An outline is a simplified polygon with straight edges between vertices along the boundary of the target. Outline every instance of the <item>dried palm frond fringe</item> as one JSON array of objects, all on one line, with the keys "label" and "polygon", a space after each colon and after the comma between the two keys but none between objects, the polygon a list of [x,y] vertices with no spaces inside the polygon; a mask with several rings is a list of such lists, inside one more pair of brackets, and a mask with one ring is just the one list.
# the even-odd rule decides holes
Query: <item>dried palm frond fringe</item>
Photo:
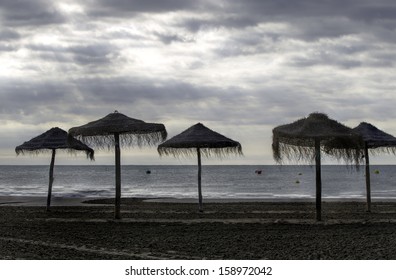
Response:
[{"label": "dried palm frond fringe", "polygon": [[364,145],[361,136],[354,132],[349,128],[335,121],[328,118],[325,114],[313,113],[308,118],[299,120],[291,124],[277,127],[273,129],[273,141],[272,145],[273,153],[273,157],[278,163],[282,163],[286,160],[291,161],[300,161],[313,163],[315,159],[315,141],[319,139],[320,143],[321,151],[339,160],[342,160],[349,164],[354,164],[357,166],[362,162],[363,150]]},{"label": "dried palm frond fringe", "polygon": [[[286,161],[295,162],[305,162],[309,164],[313,164],[315,160],[315,147],[303,146],[297,146],[279,142],[281,143],[273,144],[273,158],[279,163],[285,163]],[[348,164],[354,164],[356,165],[362,162],[362,149],[328,149],[324,146],[321,146],[321,151],[328,155],[333,156],[336,160],[345,162]]]},{"label": "dried palm frond fringe", "polygon": [[354,131],[362,136],[368,148],[372,150],[374,149],[377,151],[370,151],[375,154],[382,152],[391,153],[395,154],[396,150],[396,138],[393,136],[379,129],[371,124],[363,122],[353,129]]},{"label": "dried palm frond fringe", "polygon": [[[209,147],[200,148],[201,155],[208,158],[212,156],[217,157],[221,159],[226,157],[228,155],[232,154],[239,155],[243,155],[242,149],[241,145],[233,147],[223,147],[215,148]],[[197,155],[197,148],[185,148],[163,147],[158,147],[158,152],[160,156],[164,156],[185,157],[193,157]]]},{"label": "dried palm frond fringe", "polygon": [[83,143],[72,137],[69,140],[68,137],[67,132],[57,127],[54,127],[42,134],[16,147],[15,151],[17,155],[21,154],[25,155],[25,154],[29,153],[33,155],[37,155],[43,153],[51,152],[54,150],[64,150],[69,153],[75,154],[79,151],[84,151],[89,159],[94,160],[94,150],[89,147]]},{"label": "dried palm frond fringe", "polygon": [[[149,146],[154,146],[160,143],[166,139],[167,135],[166,131],[162,130],[157,132],[140,132],[142,131],[124,133],[120,134],[120,146],[124,148],[133,147],[141,147],[146,145]],[[89,136],[79,135],[73,136],[77,139],[91,146],[97,147],[99,149],[104,149],[113,150],[115,145],[115,141],[114,134],[110,134],[106,135],[97,135]],[[68,137],[73,137],[70,133]]]},{"label": "dried palm frond fringe", "polygon": [[383,147],[372,148],[371,147],[369,151],[371,155],[378,155],[382,153],[384,153],[396,155],[396,147],[394,146],[387,147],[381,146]]},{"label": "dried palm frond fringe", "polygon": [[175,136],[158,146],[157,150],[160,155],[172,155],[176,157],[182,156],[186,157],[197,156],[197,149],[199,149],[201,155],[208,157],[213,155],[217,157],[222,158],[229,154],[242,155],[242,147],[240,143],[229,138],[208,128],[201,123],[197,123],[179,134]]},{"label": "dried palm frond fringe", "polygon": [[69,129],[69,137],[75,137],[83,142],[99,148],[100,149],[114,149],[115,141],[114,135],[117,134],[120,136],[120,145],[124,147],[136,146],[140,147],[144,145],[153,146],[164,141],[167,137],[167,133],[164,125],[155,123],[147,123],[141,120],[131,118],[116,111],[100,119],[81,126]]},{"label": "dried palm frond fringe", "polygon": [[[17,156],[22,155],[26,155],[37,156],[41,154],[53,153],[52,152],[53,149],[38,149],[32,150],[28,149],[24,149],[18,148],[20,149],[15,149]],[[93,151],[81,150],[77,150],[72,148],[68,148],[66,149],[62,149],[62,151],[72,155],[77,156],[78,152],[83,151],[85,152],[87,158],[91,160],[94,160],[94,153]]]}]

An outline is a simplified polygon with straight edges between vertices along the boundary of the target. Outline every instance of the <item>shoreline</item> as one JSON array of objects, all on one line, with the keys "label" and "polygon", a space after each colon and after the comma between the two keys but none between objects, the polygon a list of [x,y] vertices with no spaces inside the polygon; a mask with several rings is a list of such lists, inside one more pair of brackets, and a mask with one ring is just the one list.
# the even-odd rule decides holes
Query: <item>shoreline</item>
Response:
[{"label": "shoreline", "polygon": [[[315,198],[287,198],[283,197],[281,198],[204,198],[204,204],[216,204],[239,203],[315,203]],[[51,200],[51,206],[88,206],[100,204],[111,204],[107,201],[114,199],[107,197],[63,197],[53,196]],[[47,197],[39,196],[0,196],[0,207],[5,206],[45,206],[46,204]],[[123,197],[122,201],[134,200],[152,203],[192,204],[198,203],[197,198],[186,198],[164,197]],[[332,197],[330,198],[322,198],[322,202],[326,203],[339,202],[364,203],[367,201],[363,198],[336,198]],[[388,203],[396,202],[396,198],[372,198],[372,202],[390,202]],[[95,203],[96,200],[99,203]]]}]

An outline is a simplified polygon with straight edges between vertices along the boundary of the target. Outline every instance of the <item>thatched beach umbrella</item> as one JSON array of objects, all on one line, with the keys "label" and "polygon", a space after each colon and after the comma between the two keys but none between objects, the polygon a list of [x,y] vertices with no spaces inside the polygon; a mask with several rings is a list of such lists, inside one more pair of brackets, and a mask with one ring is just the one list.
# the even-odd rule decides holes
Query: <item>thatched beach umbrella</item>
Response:
[{"label": "thatched beach umbrella", "polygon": [[186,130],[170,139],[158,146],[158,151],[160,155],[167,155],[180,156],[178,155],[192,156],[196,154],[198,158],[198,187],[199,207],[199,211],[203,211],[201,181],[201,154],[207,157],[213,155],[221,157],[232,153],[242,155],[242,148],[240,143],[230,139],[206,127],[202,123],[197,123]]},{"label": "thatched beach umbrella", "polygon": [[67,132],[57,127],[55,127],[36,137],[16,147],[15,151],[17,155],[21,154],[30,153],[37,154],[39,153],[52,152],[51,162],[50,166],[49,177],[49,183],[47,201],[47,211],[49,211],[51,200],[52,189],[52,185],[54,180],[53,173],[55,160],[56,150],[60,149],[65,150],[69,152],[80,151],[84,151],[88,157],[92,160],[94,159],[94,151],[89,147],[76,139],[72,138],[69,142]]},{"label": "thatched beach umbrella", "polygon": [[361,157],[361,137],[351,129],[341,124],[334,120],[329,119],[327,115],[319,113],[312,113],[306,118],[301,119],[289,124],[279,126],[273,129],[273,142],[272,146],[274,159],[278,162],[282,162],[285,156],[289,160],[293,159],[311,162],[315,160],[316,166],[316,220],[321,221],[321,194],[322,190],[321,181],[321,149],[328,154],[339,159],[343,159],[347,162],[354,162],[358,164]]},{"label": "thatched beach umbrella", "polygon": [[103,118],[78,127],[74,127],[69,130],[69,136],[74,137],[88,144],[100,148],[115,149],[115,171],[116,175],[115,186],[115,218],[120,220],[121,186],[121,170],[120,147],[123,146],[130,146],[155,145],[165,140],[167,135],[167,134],[164,124],[148,123],[141,120],[131,118],[116,111],[113,113],[109,114]]},{"label": "thatched beach umbrella", "polygon": [[396,138],[389,134],[366,122],[363,122],[353,129],[354,131],[362,136],[364,141],[364,152],[366,167],[365,165],[366,181],[367,210],[369,213],[371,210],[371,197],[370,174],[370,169],[369,154],[368,149],[371,149],[372,152],[386,152],[396,154]]}]

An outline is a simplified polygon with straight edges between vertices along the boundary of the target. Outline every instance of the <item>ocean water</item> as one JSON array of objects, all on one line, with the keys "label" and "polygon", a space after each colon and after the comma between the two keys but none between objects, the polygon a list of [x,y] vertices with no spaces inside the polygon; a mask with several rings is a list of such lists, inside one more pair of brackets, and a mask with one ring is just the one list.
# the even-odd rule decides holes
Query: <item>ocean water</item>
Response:
[{"label": "ocean water", "polygon": [[[267,199],[292,199],[297,198],[310,199],[315,197],[315,166],[232,166],[202,166],[202,189],[204,198]],[[190,166],[177,165],[165,166],[122,166],[122,197],[154,197],[197,198],[197,166]],[[53,195],[60,197],[114,197],[114,166],[88,166],[55,166],[54,174]],[[49,166],[0,166],[0,196],[47,196]],[[365,199],[365,183],[364,166],[358,171],[348,166],[322,166],[322,188],[323,198]],[[371,178],[372,198],[377,199],[396,199],[396,166],[371,166]],[[259,176],[254,170],[263,170]],[[151,174],[146,174],[147,170],[151,170]]]}]

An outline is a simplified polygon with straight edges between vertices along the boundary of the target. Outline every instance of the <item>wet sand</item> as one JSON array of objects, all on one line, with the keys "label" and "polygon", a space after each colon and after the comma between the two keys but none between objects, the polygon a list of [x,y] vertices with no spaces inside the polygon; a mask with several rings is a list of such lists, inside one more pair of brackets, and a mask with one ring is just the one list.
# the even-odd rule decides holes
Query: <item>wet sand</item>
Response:
[{"label": "wet sand", "polygon": [[373,202],[371,214],[366,212],[364,202],[332,201],[323,203],[323,222],[315,222],[315,202],[227,201],[214,201],[204,204],[204,213],[198,213],[196,203],[186,203],[194,201],[150,200],[127,198],[122,200],[122,220],[114,220],[112,199],[89,200],[87,204],[81,199],[54,199],[51,212],[45,212],[45,198],[0,197],[0,259],[174,259],[329,259],[396,259],[396,202]]}]

